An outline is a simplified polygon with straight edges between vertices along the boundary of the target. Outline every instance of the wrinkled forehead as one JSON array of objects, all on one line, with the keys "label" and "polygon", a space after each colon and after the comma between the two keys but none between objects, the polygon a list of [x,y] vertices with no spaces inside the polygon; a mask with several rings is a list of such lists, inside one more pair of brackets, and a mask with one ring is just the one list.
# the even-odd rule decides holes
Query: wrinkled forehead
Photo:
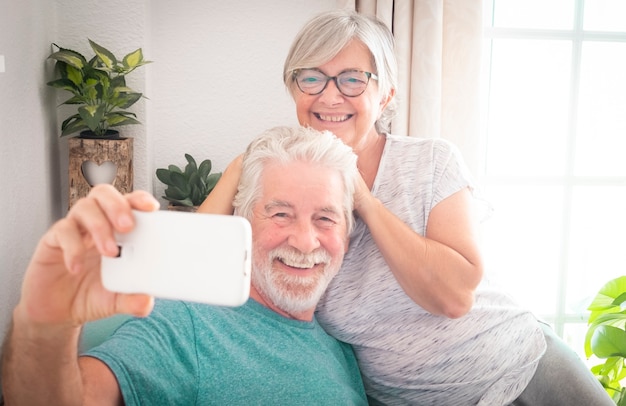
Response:
[{"label": "wrinkled forehead", "polygon": [[264,208],[269,207],[289,208],[295,210],[305,209],[311,211],[341,212],[343,208],[343,199],[345,192],[345,188],[342,175],[338,170],[315,163],[297,160],[288,162],[273,161],[266,163],[260,176],[261,188],[261,198],[258,203]]}]

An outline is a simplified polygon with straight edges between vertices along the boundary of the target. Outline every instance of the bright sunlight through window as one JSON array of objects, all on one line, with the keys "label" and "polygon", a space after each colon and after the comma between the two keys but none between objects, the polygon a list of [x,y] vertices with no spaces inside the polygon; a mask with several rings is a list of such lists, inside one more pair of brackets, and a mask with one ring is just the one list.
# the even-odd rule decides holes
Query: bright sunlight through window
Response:
[{"label": "bright sunlight through window", "polygon": [[552,325],[582,357],[586,322],[586,307],[599,288],[610,279],[626,273],[626,0],[485,0],[484,95],[483,123],[485,195],[494,208],[493,216],[483,225],[489,278]]}]

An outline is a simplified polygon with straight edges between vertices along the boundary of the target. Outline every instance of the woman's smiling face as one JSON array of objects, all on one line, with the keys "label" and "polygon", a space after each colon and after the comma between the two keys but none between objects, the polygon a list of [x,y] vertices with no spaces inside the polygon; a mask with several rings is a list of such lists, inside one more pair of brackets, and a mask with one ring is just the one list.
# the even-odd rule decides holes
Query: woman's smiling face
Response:
[{"label": "woman's smiling face", "polygon": [[[329,130],[357,151],[359,144],[366,139],[368,134],[376,135],[375,123],[389,100],[390,99],[380,94],[377,80],[371,79],[364,93],[356,97],[347,97],[340,93],[332,79],[327,85],[323,92],[317,95],[308,95],[296,89],[294,93],[297,116],[301,125],[308,126],[318,130]],[[315,67],[328,76],[335,76],[347,70],[360,70],[376,74],[370,52],[364,44],[357,40],[353,40],[330,61],[320,66]]]}]

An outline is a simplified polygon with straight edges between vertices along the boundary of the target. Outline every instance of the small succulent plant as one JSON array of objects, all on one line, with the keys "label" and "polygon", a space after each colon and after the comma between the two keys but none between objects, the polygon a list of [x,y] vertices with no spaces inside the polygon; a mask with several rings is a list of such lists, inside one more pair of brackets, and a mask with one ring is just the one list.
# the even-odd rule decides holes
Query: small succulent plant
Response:
[{"label": "small succulent plant", "polygon": [[213,189],[220,178],[222,174],[218,173],[211,174],[212,165],[211,160],[207,159],[201,162],[199,167],[194,158],[189,154],[185,154],[187,164],[183,170],[175,165],[169,165],[167,169],[163,168],[156,169],[156,175],[159,180],[167,186],[163,198],[167,200],[174,206],[186,206],[188,207],[199,206]]}]

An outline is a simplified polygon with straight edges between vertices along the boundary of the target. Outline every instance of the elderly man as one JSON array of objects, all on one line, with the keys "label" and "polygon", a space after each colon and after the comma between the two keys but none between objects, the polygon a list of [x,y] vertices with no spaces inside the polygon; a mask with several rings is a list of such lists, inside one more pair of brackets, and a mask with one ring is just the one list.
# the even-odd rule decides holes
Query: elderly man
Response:
[{"label": "elderly man", "polygon": [[[131,209],[151,211],[159,204],[145,191],[122,196],[111,187],[98,186],[41,238],[24,279],[21,299],[14,311],[12,325],[4,344],[2,368],[3,388],[8,405],[63,404],[148,404],[152,405],[233,404],[366,404],[366,398],[352,349],[327,335],[314,320],[314,308],[329,282],[338,271],[347,247],[347,236],[352,223],[352,198],[357,177],[356,158],[349,148],[331,134],[310,129],[281,127],[268,131],[252,143],[245,154],[240,185],[234,204],[237,213],[250,220],[253,236],[253,264],[250,300],[240,308],[224,308],[189,302],[156,300],[149,296],[117,294],[104,290],[100,280],[100,256],[116,256],[118,250],[112,232],[128,232],[134,225]],[[79,357],[76,349],[82,324],[121,312],[138,316],[121,326],[110,339]]]}]

